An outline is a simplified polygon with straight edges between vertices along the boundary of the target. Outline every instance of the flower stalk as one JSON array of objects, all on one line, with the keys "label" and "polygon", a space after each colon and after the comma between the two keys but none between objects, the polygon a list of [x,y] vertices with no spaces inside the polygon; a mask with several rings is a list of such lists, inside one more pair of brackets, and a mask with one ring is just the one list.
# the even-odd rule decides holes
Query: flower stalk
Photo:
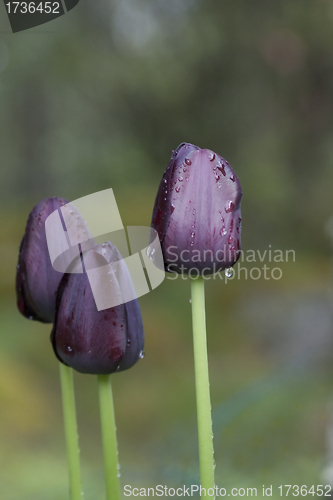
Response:
[{"label": "flower stalk", "polygon": [[104,461],[106,493],[106,500],[120,500],[119,470],[118,459],[118,453],[115,418],[113,400],[111,381],[111,375],[98,375],[98,382],[100,409],[102,436]]},{"label": "flower stalk", "polygon": [[70,498],[72,500],[82,500],[82,488],[80,468],[80,454],[78,438],[77,422],[76,415],[75,400],[72,369],[64,364],[60,362],[60,375],[62,395],[64,423],[65,434],[68,462]]},{"label": "flower stalk", "polygon": [[207,490],[215,487],[214,472],[214,460],[213,437],[211,411],[210,389],[209,378],[207,348],[205,306],[205,301],[204,280],[201,276],[196,279],[191,279],[192,318],[194,356],[196,394],[198,435],[199,453],[200,477],[200,485]]}]

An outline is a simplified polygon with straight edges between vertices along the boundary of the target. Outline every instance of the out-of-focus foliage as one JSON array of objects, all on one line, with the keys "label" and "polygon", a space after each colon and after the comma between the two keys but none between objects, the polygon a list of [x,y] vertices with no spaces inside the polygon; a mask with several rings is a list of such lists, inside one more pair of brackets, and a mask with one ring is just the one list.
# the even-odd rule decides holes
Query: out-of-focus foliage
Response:
[{"label": "out-of-focus foliage", "polygon": [[[242,180],[243,249],[296,249],[296,262],[266,265],[282,267],[282,280],[234,280],[226,285],[218,280],[207,283],[208,336],[218,484],[233,487],[269,484],[322,484],[327,449],[328,403],[332,389],[332,322],[329,297],[329,241],[323,226],[333,211],[332,187],[333,177],[333,5],[327,0],[234,1],[204,0],[83,0],[65,17],[25,33],[9,34],[2,2],[0,8],[0,206],[2,212],[0,238],[0,497],[6,500],[58,500],[67,498],[67,476],[57,364],[49,340],[50,327],[23,319],[15,308],[14,281],[18,248],[30,209],[43,197],[58,195],[71,200],[112,186],[125,225],[149,225],[157,187],[172,150],[185,140],[216,151],[228,160]],[[189,290],[189,282],[166,280],[160,288],[140,300],[146,332],[146,357],[131,371],[113,376],[123,484],[141,485],[190,483],[198,480]],[[86,499],[103,499],[103,474],[95,377],[77,375],[76,384]]]},{"label": "out-of-focus foliage", "polygon": [[[331,195],[332,169],[333,84],[332,33],[333,13],[331,2],[321,0],[284,1],[269,3],[262,0],[229,2],[189,0],[170,1],[126,0],[81,1],[79,6],[65,17],[25,34],[2,36],[0,55],[1,78],[0,99],[1,199],[26,198],[33,200],[62,191],[69,198],[109,186],[157,182],[173,148],[185,140],[217,151],[229,160],[242,180],[245,195],[244,204],[247,213],[245,231],[250,243],[261,243],[269,237],[272,241],[297,244],[323,252],[323,240],[317,225],[332,209]],[[306,218],[307,224],[299,223]]]}]

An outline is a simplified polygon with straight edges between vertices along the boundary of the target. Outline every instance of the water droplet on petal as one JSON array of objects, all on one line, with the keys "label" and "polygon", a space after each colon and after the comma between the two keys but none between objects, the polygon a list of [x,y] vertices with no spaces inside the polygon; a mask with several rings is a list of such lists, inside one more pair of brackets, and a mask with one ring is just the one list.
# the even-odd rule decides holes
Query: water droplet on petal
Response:
[{"label": "water droplet on petal", "polygon": [[183,177],[181,176],[178,178],[179,182],[182,182],[183,181]]},{"label": "water droplet on petal", "polygon": [[234,175],[231,175],[230,178],[231,181],[234,182],[236,181],[234,180],[236,180]]},{"label": "water droplet on petal", "polygon": [[193,213],[192,211],[193,215],[196,215],[196,209],[193,209]]},{"label": "water droplet on petal", "polygon": [[229,213],[233,211],[235,207],[234,203],[231,201],[229,201],[227,207],[225,209],[226,213]]},{"label": "water droplet on petal", "polygon": [[175,189],[175,190],[178,194],[180,190],[180,188],[178,185]]},{"label": "water droplet on petal", "polygon": [[226,176],[225,168],[224,164],[221,165],[217,167],[219,169],[223,175],[224,176]]},{"label": "water droplet on petal", "polygon": [[231,278],[233,275],[233,270],[230,266],[229,268],[226,268],[225,271],[225,275],[227,278]]},{"label": "water droplet on petal", "polygon": [[234,231],[233,230],[234,222],[235,221],[231,220],[230,227],[230,232]]},{"label": "water droplet on petal", "polygon": [[231,244],[233,240],[233,237],[230,235],[228,239],[228,243]]},{"label": "water droplet on petal", "polygon": [[185,161],[186,165],[190,166],[192,163],[192,161],[190,159],[186,158],[185,157]]},{"label": "water droplet on petal", "polygon": [[141,351],[139,355],[139,356],[142,360],[145,356],[145,352],[143,351]]},{"label": "water droplet on petal", "polygon": [[227,230],[226,230],[225,226],[223,226],[220,233],[223,237],[224,236],[227,234]]},{"label": "water droplet on petal", "polygon": [[67,354],[70,356],[73,356],[74,355],[74,351],[72,347],[68,345],[66,347]]},{"label": "water droplet on petal", "polygon": [[212,163],[214,161],[216,156],[215,153],[210,153],[209,159]]}]

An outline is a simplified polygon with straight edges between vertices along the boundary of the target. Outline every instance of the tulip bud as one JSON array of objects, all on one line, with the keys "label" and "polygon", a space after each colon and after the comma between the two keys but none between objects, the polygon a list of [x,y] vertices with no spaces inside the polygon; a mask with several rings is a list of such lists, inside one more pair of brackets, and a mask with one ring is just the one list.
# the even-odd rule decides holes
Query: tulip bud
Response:
[{"label": "tulip bud", "polygon": [[[60,284],[57,296],[56,318],[51,336],[51,340],[56,355],[60,361],[82,373],[99,374],[108,374],[130,368],[143,356],[144,334],[140,307],[137,299],[103,310],[98,311],[87,271],[82,274],[65,274]],[[112,281],[112,287],[118,299],[121,292],[121,287],[116,275],[112,270],[112,263],[123,259],[115,246],[108,242],[102,245],[96,245],[83,256],[86,269],[92,266],[99,265],[104,268]],[[127,270],[127,284],[130,280],[130,276]],[[122,281],[124,278],[124,269],[122,269]],[[95,292],[97,288],[95,280],[94,285]],[[105,286],[101,281],[101,290]]]},{"label": "tulip bud", "polygon": [[67,203],[67,201],[58,197],[43,199],[35,206],[29,215],[24,236],[21,243],[16,278],[16,284],[17,304],[20,311],[25,317],[47,323],[53,322],[55,313],[55,305],[57,289],[63,274],[54,270],[51,263],[46,239],[45,226],[45,220],[51,213]]},{"label": "tulip bud", "polygon": [[227,161],[212,151],[200,148],[191,144],[182,143],[173,153],[169,164],[163,176],[155,202],[151,225],[158,233],[161,241],[166,271],[181,273],[190,273],[191,269],[196,269],[197,274],[209,274],[233,266],[239,258],[241,247],[240,241],[241,225],[240,205],[242,194],[239,180]]}]

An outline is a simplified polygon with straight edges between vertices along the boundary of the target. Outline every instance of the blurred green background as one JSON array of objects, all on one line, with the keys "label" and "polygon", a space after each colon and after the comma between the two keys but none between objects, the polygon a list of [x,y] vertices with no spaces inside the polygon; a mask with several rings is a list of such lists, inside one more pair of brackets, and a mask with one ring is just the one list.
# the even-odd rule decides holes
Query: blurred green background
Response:
[{"label": "blurred green background", "polygon": [[[327,484],[333,480],[333,341],[331,247],[329,232],[333,233],[333,4],[327,0],[234,1],[202,0],[83,0],[65,17],[26,32],[11,35],[3,4],[0,8],[0,376],[0,498],[4,500],[65,500],[69,498],[58,369],[49,340],[50,326],[27,321],[16,310],[14,283],[18,249],[29,211],[42,198],[57,195],[72,200],[112,186],[125,225],[149,225],[157,188],[172,151],[184,140],[216,151],[230,162],[242,182],[243,249],[295,249],[297,261],[265,265],[282,268],[282,279],[207,281],[208,342],[215,440],[216,480],[221,487],[249,487],[286,484]],[[146,356],[132,370],[113,376],[122,484],[137,486],[197,484],[198,466],[189,291],[189,281],[167,279],[156,291],[140,299],[146,334]],[[104,499],[102,454],[95,377],[75,374],[85,496],[89,500]],[[262,268],[263,262],[246,265]]]}]

